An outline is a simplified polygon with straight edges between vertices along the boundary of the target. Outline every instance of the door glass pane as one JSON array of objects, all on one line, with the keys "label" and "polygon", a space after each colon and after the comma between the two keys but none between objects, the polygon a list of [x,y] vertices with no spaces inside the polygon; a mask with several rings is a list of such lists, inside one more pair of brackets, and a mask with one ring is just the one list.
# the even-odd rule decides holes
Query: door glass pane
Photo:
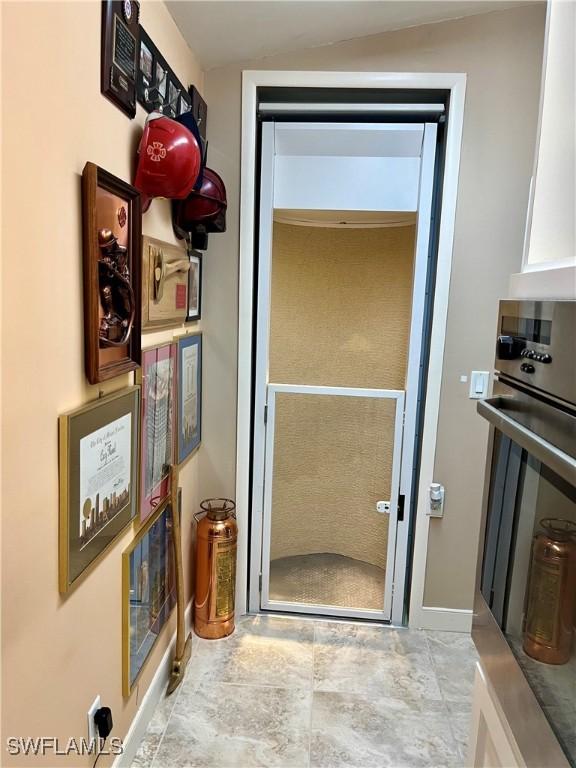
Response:
[{"label": "door glass pane", "polygon": [[396,399],[292,393],[275,393],[275,407],[271,518],[270,565],[270,600],[363,609],[383,610],[389,522],[389,515],[376,512],[377,500],[390,500],[396,404]]}]

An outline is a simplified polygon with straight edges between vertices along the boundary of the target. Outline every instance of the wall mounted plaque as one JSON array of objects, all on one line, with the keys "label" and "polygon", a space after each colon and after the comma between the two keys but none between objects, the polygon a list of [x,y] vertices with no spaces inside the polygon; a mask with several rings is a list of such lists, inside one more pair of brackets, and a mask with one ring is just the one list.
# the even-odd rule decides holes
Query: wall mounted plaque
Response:
[{"label": "wall mounted plaque", "polygon": [[142,239],[143,248],[142,253],[143,284],[142,291],[142,326],[144,330],[179,326],[186,320],[188,311],[188,301],[190,261],[185,251],[180,247],[144,235]]},{"label": "wall mounted plaque", "polygon": [[101,68],[101,92],[132,119],[136,116],[136,82],[138,70],[139,36],[139,2],[135,0],[103,0],[102,5]]},{"label": "wall mounted plaque", "polygon": [[135,188],[90,162],[85,165],[82,178],[83,212],[84,328],[86,374],[89,382],[93,384],[135,369],[139,366],[141,357],[141,273],[140,269],[141,225],[141,205],[139,192]]}]

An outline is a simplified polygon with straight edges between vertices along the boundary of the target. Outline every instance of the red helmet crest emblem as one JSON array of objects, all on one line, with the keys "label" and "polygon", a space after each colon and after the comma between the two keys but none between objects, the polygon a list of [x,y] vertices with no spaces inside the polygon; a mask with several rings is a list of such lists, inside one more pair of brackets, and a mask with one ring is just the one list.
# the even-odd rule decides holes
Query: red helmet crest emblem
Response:
[{"label": "red helmet crest emblem", "polygon": [[167,152],[165,147],[163,143],[155,141],[147,146],[147,153],[152,161],[159,162],[166,157]]}]

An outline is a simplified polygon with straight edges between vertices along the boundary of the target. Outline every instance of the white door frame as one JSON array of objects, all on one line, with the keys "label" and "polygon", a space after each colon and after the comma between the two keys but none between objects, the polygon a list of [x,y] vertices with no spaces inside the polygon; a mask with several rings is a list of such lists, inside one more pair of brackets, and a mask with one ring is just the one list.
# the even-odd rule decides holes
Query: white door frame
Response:
[{"label": "white door frame", "polygon": [[433,475],[447,316],[466,84],[466,75],[462,73],[417,73],[278,71],[243,71],[241,173],[238,367],[236,498],[239,530],[237,594],[237,607],[240,614],[247,613],[247,603],[250,496],[250,482],[253,328],[254,297],[253,293],[255,220],[257,108],[257,90],[258,86],[343,88],[450,89],[450,109],[447,124],[446,146],[432,327],[431,331],[426,402],[422,440],[410,602],[410,625],[425,627],[433,620],[423,605],[429,521],[427,513],[428,488],[433,479]]},{"label": "white door frame", "polygon": [[262,593],[256,605],[268,610],[287,611],[333,616],[339,616],[371,619],[381,621],[390,620],[392,603],[393,568],[386,567],[386,576],[383,588],[383,606],[382,610],[338,607],[326,605],[280,602],[270,600],[269,594],[272,506],[273,470],[275,427],[275,398],[277,393],[324,395],[344,397],[376,398],[396,401],[395,408],[394,433],[389,498],[392,508],[389,514],[388,541],[386,563],[395,563],[397,516],[397,506],[400,482],[401,456],[405,394],[404,390],[391,390],[367,388],[302,385],[271,383],[267,387],[267,419],[265,441],[265,478],[262,523],[262,557],[261,561],[262,573]]}]

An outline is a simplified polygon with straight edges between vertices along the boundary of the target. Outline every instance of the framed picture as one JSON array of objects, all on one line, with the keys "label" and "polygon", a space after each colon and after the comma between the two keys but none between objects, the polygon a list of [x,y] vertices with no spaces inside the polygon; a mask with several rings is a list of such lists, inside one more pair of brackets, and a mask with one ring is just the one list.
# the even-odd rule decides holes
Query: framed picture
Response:
[{"label": "framed picture", "polygon": [[201,391],[202,373],[202,334],[198,333],[181,337],[177,340],[178,346],[177,375],[178,384],[177,407],[177,456],[179,465],[185,461],[199,445],[201,440],[201,407],[202,395]]},{"label": "framed picture", "polygon": [[139,44],[138,69],[136,80],[136,92],[138,101],[147,112],[158,111],[170,117],[175,117],[187,110],[183,109],[182,103],[189,100],[186,90],[160,51],[145,30],[140,25]]},{"label": "framed picture", "polygon": [[140,387],[134,386],[93,402],[59,418],[60,486],[60,527],[59,536],[60,554],[59,587],[61,593],[66,593],[103,554],[137,513],[139,459]]},{"label": "framed picture", "polygon": [[[165,502],[138,532],[134,540],[123,554],[122,604],[123,618],[123,696],[129,697],[162,629],[168,620],[176,603],[176,574],[172,536],[173,524],[172,519],[173,511],[170,503]],[[179,491],[178,502],[180,515],[181,496]]]},{"label": "framed picture", "polygon": [[174,447],[176,359],[176,345],[169,343],[143,351],[142,367],[138,373],[138,379],[141,386],[141,446],[140,459],[141,473],[140,496],[140,522],[145,521],[149,516],[170,494],[170,465],[174,463]]},{"label": "framed picture", "polygon": [[200,252],[195,251],[191,251],[189,259],[190,261],[190,268],[188,274],[188,306],[186,322],[191,322],[199,320],[201,316],[202,277],[202,256]]},{"label": "framed picture", "polygon": [[86,374],[91,385],[135,369],[140,365],[141,355],[141,253],[141,204],[139,192],[135,188],[88,161],[84,169],[82,179],[83,204],[84,329]]},{"label": "framed picture", "polygon": [[188,293],[190,261],[185,251],[182,247],[153,238],[144,235],[142,242],[142,327],[145,331],[154,329],[179,326],[186,320],[188,309]]}]

